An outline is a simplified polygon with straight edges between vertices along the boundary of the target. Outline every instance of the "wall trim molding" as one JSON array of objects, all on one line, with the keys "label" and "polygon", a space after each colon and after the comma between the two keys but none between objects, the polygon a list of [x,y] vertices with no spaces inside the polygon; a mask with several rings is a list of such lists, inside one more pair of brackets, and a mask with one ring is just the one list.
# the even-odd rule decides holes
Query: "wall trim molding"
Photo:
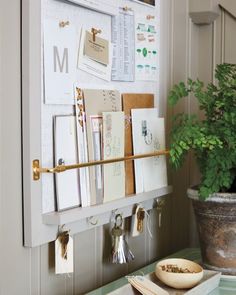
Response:
[{"label": "wall trim molding", "polygon": [[235,18],[236,18],[236,1],[234,0],[220,0],[219,2],[219,6],[225,10],[229,13]]},{"label": "wall trim molding", "polygon": [[220,14],[212,11],[201,11],[199,12],[190,12],[189,15],[192,20],[194,24],[201,25],[209,25],[215,21],[218,17],[219,15]]}]

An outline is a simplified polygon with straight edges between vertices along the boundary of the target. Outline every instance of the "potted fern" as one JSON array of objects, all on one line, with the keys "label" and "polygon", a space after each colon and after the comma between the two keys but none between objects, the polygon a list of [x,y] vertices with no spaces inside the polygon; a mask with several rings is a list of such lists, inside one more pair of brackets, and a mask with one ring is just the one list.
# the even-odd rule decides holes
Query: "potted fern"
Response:
[{"label": "potted fern", "polygon": [[206,268],[220,271],[225,274],[236,275],[236,65],[232,64],[222,64],[217,66],[215,73],[216,84],[210,83],[205,88],[203,82],[198,80],[194,81],[189,78],[186,84],[182,82],[174,86],[170,92],[169,98],[169,103],[173,106],[182,98],[192,94],[198,100],[199,108],[203,113],[203,121],[195,115],[179,114],[175,116],[171,133],[170,160],[173,166],[177,168],[182,165],[185,157],[190,150],[194,152],[201,174],[201,180],[199,186],[188,190],[188,195],[192,200],[198,228],[199,238],[203,262]]}]

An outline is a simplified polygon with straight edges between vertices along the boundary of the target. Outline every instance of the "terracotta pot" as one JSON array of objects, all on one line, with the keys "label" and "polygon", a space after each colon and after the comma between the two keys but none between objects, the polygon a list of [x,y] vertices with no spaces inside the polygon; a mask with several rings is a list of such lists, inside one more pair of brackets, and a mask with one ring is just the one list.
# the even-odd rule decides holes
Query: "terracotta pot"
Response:
[{"label": "terracotta pot", "polygon": [[195,189],[188,189],[188,197],[191,198],[195,214],[198,230],[201,251],[203,264],[206,268],[219,271],[225,274],[232,275],[236,275],[236,193],[217,193],[213,195],[205,201],[200,201],[198,198],[198,191]]}]

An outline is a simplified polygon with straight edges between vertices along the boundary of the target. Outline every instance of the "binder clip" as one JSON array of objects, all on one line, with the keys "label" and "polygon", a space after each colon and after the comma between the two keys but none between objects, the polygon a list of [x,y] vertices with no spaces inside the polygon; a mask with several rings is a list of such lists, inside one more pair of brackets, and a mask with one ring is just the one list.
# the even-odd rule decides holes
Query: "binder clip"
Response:
[{"label": "binder clip", "polygon": [[102,31],[99,29],[92,28],[91,31],[91,32],[93,36],[93,42],[97,41],[96,40],[96,35],[101,33]]},{"label": "binder clip", "polygon": [[71,23],[68,21],[60,21],[59,23],[59,27],[63,28]]},{"label": "binder clip", "polygon": [[155,19],[155,16],[151,15],[147,15],[146,18],[148,20]]}]

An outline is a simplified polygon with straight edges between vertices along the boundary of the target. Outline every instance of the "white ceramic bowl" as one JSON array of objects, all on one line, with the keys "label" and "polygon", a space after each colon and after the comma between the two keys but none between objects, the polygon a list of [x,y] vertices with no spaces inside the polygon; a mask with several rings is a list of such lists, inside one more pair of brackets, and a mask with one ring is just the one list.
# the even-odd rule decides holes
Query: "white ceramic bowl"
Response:
[{"label": "white ceramic bowl", "polygon": [[[169,286],[178,289],[185,289],[194,287],[202,278],[203,276],[203,271],[202,267],[198,264],[194,262],[184,259],[173,258],[171,259],[166,259],[161,261],[157,263],[155,271],[156,276],[164,283]],[[168,265],[175,265],[179,268],[186,269],[186,268],[191,272],[195,272],[193,273],[180,273],[168,272],[164,270],[162,270],[162,266],[166,266]]]}]

